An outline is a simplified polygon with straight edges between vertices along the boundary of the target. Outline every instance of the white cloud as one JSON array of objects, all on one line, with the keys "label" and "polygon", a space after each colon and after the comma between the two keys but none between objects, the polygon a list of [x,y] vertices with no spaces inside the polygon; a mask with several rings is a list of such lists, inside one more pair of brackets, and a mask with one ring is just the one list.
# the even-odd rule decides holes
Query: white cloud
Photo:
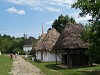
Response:
[{"label": "white cloud", "polygon": [[50,21],[48,21],[44,24],[49,25],[53,25],[51,24],[55,21],[52,20]]},{"label": "white cloud", "polygon": [[17,14],[24,15],[25,13],[25,11],[23,10],[19,10],[14,7],[10,7],[12,8],[8,8],[7,11],[11,13],[16,13]]},{"label": "white cloud", "polygon": [[9,2],[17,4],[22,4],[22,1],[20,0],[6,0]]},{"label": "white cloud", "polygon": [[41,2],[38,0],[6,0],[9,2],[19,5],[24,5],[28,6],[33,7],[41,6]]},{"label": "white cloud", "polygon": [[38,0],[6,0],[9,2],[21,5],[27,5],[34,6],[44,4],[44,3],[47,4],[60,5],[62,6],[64,4],[71,4],[75,2],[75,0],[48,0],[44,1]]},{"label": "white cloud", "polygon": [[38,11],[42,11],[44,10],[39,7],[36,7],[32,10]]},{"label": "white cloud", "polygon": [[[37,4],[38,0],[6,0],[9,2],[20,5],[31,5]],[[33,4],[33,3],[34,3],[35,4]]]},{"label": "white cloud", "polygon": [[78,13],[70,14],[70,15],[74,17],[77,22],[81,22],[82,23],[86,22],[93,17],[89,16],[89,14],[84,17],[80,17],[79,14],[81,12],[76,12]]},{"label": "white cloud", "polygon": [[61,0],[63,3],[72,4],[77,0]]},{"label": "white cloud", "polygon": [[64,8],[68,7],[69,8],[71,4],[75,2],[77,0],[44,0],[46,1],[38,0],[7,0],[8,2],[13,3],[19,5],[25,5],[29,7],[33,8],[33,10],[37,11],[41,11],[47,7],[49,7],[49,9],[46,9],[51,12],[52,12],[56,11],[54,12],[58,12],[61,10],[58,9],[50,8],[51,5],[56,6],[61,6],[59,7],[63,6]]},{"label": "white cloud", "polygon": [[87,15],[84,17],[78,17],[77,16],[76,21],[81,22],[85,22],[92,18],[91,16]]},{"label": "white cloud", "polygon": [[45,3],[53,5],[57,5],[56,6],[58,5],[59,6],[68,6],[74,3],[76,0],[49,0],[45,2]]},{"label": "white cloud", "polygon": [[53,7],[51,8],[47,8],[48,11],[53,12],[60,12],[62,10],[54,8]]}]

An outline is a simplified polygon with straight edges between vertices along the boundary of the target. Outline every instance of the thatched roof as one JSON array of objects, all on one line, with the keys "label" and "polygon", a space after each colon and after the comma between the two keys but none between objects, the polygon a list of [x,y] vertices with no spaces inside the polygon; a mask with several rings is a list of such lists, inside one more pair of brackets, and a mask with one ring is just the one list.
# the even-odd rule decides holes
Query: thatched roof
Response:
[{"label": "thatched roof", "polygon": [[36,42],[37,38],[36,40],[34,37],[30,37],[26,40],[25,45],[32,45],[33,42]]},{"label": "thatched roof", "polygon": [[[45,51],[43,50],[47,51],[51,51],[53,46],[54,46],[60,34],[56,29],[52,28],[53,29],[48,30],[47,34],[45,35],[43,39],[41,45],[40,43],[40,48],[37,49],[40,49],[42,52],[42,50]],[[42,39],[42,38],[41,37],[41,39]]]},{"label": "thatched roof", "polygon": [[83,29],[83,26],[78,24],[67,24],[66,26],[59,37],[54,47],[53,48],[54,50],[58,50],[69,49],[81,49],[79,48],[83,49],[88,48],[88,45],[82,41],[81,37],[81,33]]},{"label": "thatched roof", "polygon": [[22,47],[32,47],[32,45],[25,45]]},{"label": "thatched roof", "polygon": [[37,43],[36,44],[34,48],[34,50],[40,50],[41,48],[41,42],[42,44],[44,37],[45,39],[46,34],[42,34],[44,35],[41,35],[41,37]]}]

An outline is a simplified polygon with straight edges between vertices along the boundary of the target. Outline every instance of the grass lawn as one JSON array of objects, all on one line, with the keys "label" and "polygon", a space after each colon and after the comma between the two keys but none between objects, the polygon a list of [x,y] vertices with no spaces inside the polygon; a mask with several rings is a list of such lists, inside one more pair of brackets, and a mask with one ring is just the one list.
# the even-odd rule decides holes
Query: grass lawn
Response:
[{"label": "grass lawn", "polygon": [[0,75],[11,75],[9,73],[11,69],[11,66],[13,61],[11,60],[10,59],[8,56],[2,55],[0,57]]},{"label": "grass lawn", "polygon": [[29,62],[41,69],[41,71],[47,75],[100,75],[100,65],[97,66],[87,67],[76,68],[64,69],[56,66],[55,63],[56,62],[42,62],[38,61],[32,62],[31,61],[29,57]]}]

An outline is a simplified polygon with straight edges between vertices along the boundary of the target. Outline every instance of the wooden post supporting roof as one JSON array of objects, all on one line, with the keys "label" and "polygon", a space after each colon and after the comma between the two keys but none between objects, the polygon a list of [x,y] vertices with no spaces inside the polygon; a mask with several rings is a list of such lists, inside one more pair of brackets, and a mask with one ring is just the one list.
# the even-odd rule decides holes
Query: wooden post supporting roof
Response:
[{"label": "wooden post supporting roof", "polygon": [[61,61],[62,61],[62,59],[57,51],[56,52],[57,54]]},{"label": "wooden post supporting roof", "polygon": [[56,64],[57,66],[57,50],[55,50],[55,54]]}]

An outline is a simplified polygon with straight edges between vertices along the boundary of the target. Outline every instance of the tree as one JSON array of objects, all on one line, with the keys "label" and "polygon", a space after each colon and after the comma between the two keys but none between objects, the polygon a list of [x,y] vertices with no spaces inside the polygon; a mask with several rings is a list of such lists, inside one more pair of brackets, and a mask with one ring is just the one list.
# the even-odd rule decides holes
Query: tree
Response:
[{"label": "tree", "polygon": [[11,47],[11,43],[12,41],[6,38],[7,39],[2,39],[1,42],[1,51],[6,53],[9,52],[10,52]]},{"label": "tree", "polygon": [[76,23],[75,19],[72,17],[71,18],[67,15],[65,16],[61,15],[58,17],[59,18],[55,20],[52,26],[52,28],[55,28],[58,32],[62,33],[61,32],[67,23]]},{"label": "tree", "polygon": [[86,26],[85,24],[84,29],[81,34],[81,39],[85,42],[89,42],[90,39],[89,39],[91,28],[91,24],[89,23],[88,25],[86,22]]},{"label": "tree", "polygon": [[99,21],[100,17],[100,0],[77,0],[77,2],[75,2],[72,6],[72,8],[78,9],[79,8],[82,12],[78,14],[82,17],[85,16],[88,14],[92,16],[92,20],[94,20],[98,19]]},{"label": "tree", "polygon": [[91,23],[91,28],[89,36],[90,49],[89,50],[91,61],[91,62],[100,63],[100,0],[77,0],[77,2],[75,2],[72,6],[72,8],[79,9],[83,12],[79,13],[80,16],[83,17],[87,15],[88,14],[93,17],[88,21]]},{"label": "tree", "polygon": [[[0,51],[2,51],[4,53],[20,52],[20,53],[24,53],[24,51],[23,51],[23,46],[25,42],[25,38],[24,37],[16,38],[15,37],[12,37],[9,35],[4,34],[3,36],[2,35],[0,35]],[[19,49],[19,50],[18,49]],[[18,51],[17,50],[18,50]]]}]

